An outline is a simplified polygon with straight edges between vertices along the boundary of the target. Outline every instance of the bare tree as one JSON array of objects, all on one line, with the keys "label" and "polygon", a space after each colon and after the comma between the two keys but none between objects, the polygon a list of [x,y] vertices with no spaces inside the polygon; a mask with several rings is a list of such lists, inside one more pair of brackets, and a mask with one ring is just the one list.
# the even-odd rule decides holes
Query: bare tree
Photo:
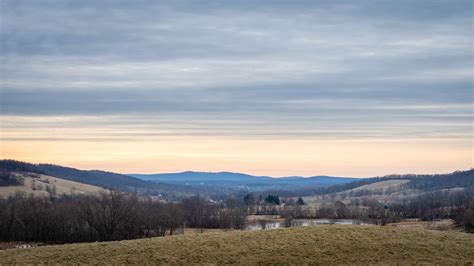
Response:
[{"label": "bare tree", "polygon": [[89,226],[96,230],[99,236],[101,241],[105,241],[112,240],[115,234],[129,222],[137,216],[135,216],[136,206],[138,201],[135,197],[128,196],[121,192],[115,191],[102,191],[99,197],[83,197],[80,203],[80,210],[82,218],[86,221]]}]

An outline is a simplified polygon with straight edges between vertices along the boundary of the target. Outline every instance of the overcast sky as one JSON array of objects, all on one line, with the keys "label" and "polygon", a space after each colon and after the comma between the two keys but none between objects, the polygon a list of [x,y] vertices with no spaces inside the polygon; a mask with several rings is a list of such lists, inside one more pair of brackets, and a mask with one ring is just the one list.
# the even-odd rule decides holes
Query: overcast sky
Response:
[{"label": "overcast sky", "polygon": [[[123,172],[155,172],[189,170],[229,170],[278,175],[293,174],[340,174],[361,176],[397,172],[449,171],[473,166],[473,4],[470,0],[322,1],[47,1],[1,0],[1,65],[1,127],[2,157],[35,161],[50,161],[88,168],[106,168]],[[356,143],[380,143],[380,150],[395,141],[407,147],[399,150],[401,161],[372,172],[374,160],[346,166],[344,172],[325,167],[329,159],[335,165],[346,153]],[[271,154],[260,151],[287,141],[299,142],[291,146],[292,154],[307,164],[301,165],[288,161],[287,165],[272,168]],[[423,143],[425,151],[444,148],[431,156],[437,157],[436,161],[419,161],[424,167],[410,165],[417,148],[412,143]],[[340,143],[327,146],[333,157],[326,158],[317,152],[320,147],[332,142]],[[437,168],[446,149],[456,157]],[[135,167],[121,167],[125,161],[149,162]],[[190,150],[185,148],[203,140],[209,145]],[[231,147],[236,143],[256,149],[261,153]],[[124,145],[122,150],[106,149],[111,144]],[[374,153],[369,149],[359,148],[356,153]],[[256,157],[248,161],[239,159],[249,154]],[[309,146],[314,147],[314,154],[302,151]],[[148,147],[136,143],[141,141],[151,143]],[[30,150],[36,144],[43,152]],[[212,152],[216,147],[226,152]],[[283,145],[277,152],[286,153]],[[160,151],[151,149],[158,144]]]}]

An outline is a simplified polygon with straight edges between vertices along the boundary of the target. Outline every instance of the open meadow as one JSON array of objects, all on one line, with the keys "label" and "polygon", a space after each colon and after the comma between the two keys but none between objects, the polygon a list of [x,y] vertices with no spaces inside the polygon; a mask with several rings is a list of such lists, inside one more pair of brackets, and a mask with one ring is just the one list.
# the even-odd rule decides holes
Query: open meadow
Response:
[{"label": "open meadow", "polygon": [[28,249],[13,249],[0,251],[1,263],[86,263],[139,264],[148,263],[211,264],[304,264],[308,263],[321,264],[355,264],[420,263],[454,264],[474,263],[474,235],[460,232],[445,232],[420,229],[408,229],[389,227],[367,226],[320,226],[256,231],[252,232],[234,231],[219,233],[192,234],[112,242],[72,244],[40,247]]}]

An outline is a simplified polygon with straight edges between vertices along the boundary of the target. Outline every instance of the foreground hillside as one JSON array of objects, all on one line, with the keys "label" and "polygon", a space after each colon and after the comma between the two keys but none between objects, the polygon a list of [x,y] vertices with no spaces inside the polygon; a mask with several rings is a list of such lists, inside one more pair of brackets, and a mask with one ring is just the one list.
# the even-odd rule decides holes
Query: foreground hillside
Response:
[{"label": "foreground hillside", "polygon": [[3,263],[140,263],[227,264],[290,263],[295,264],[308,263],[333,264],[372,263],[384,264],[389,263],[429,263],[446,264],[474,262],[474,235],[456,232],[448,232],[367,226],[321,226],[315,227],[268,230],[252,232],[235,231],[224,233],[197,234],[113,242],[51,246],[21,250],[8,250],[0,251]]}]

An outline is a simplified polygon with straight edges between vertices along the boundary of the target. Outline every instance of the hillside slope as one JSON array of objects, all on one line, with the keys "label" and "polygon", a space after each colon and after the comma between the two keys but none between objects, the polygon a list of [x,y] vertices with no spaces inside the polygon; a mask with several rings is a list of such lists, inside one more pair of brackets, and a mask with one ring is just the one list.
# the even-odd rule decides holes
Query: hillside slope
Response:
[{"label": "hillside slope", "polygon": [[24,162],[12,160],[0,160],[0,169],[13,172],[28,172],[40,174],[45,174],[56,177],[77,182],[94,185],[96,186],[120,188],[124,189],[138,187],[145,187],[151,183],[139,179],[124,175],[110,172],[95,170],[81,170],[73,168],[50,164],[32,164]]},{"label": "hillside slope", "polygon": [[27,173],[16,173],[14,174],[20,177],[24,180],[24,185],[12,186],[0,186],[0,197],[5,197],[12,196],[18,191],[24,192],[28,194],[39,195],[49,195],[49,193],[54,191],[54,193],[58,195],[67,194],[95,194],[104,189],[100,187],[63,179],[46,175]]},{"label": "hillside slope", "polygon": [[267,230],[252,232],[235,231],[224,233],[197,234],[114,242],[49,246],[31,249],[0,251],[3,263],[61,263],[83,263],[138,264],[156,263],[203,264],[245,264],[280,263],[303,264],[311,263],[324,264],[360,264],[417,263],[460,264],[474,262],[474,235],[464,233],[392,228],[388,227],[362,226],[321,226],[314,227]]},{"label": "hillside slope", "polygon": [[[474,188],[474,169],[469,169],[471,170],[459,171],[445,174],[423,175],[416,175],[412,174],[400,175],[389,175],[381,177],[365,178],[361,180],[356,180],[348,183],[335,185],[327,187],[313,188],[307,188],[294,191],[291,194],[287,193],[279,193],[288,196],[312,196],[338,193],[342,192],[347,193],[359,191],[365,191],[364,185],[369,191],[376,187],[383,190],[402,191],[415,190],[419,192],[432,192],[446,189],[461,188]],[[368,185],[375,184],[372,186]]]},{"label": "hillside slope", "polygon": [[12,160],[0,160],[0,170],[10,172],[26,172],[47,175],[76,182],[106,188],[110,188],[147,195],[167,194],[180,195],[194,194],[198,191],[193,188],[171,184],[165,184],[147,181],[121,174],[111,172],[96,170],[81,170],[73,168],[50,164],[34,164]]},{"label": "hillside slope", "polygon": [[[427,175],[411,175],[391,176],[387,179],[383,179],[378,182],[363,185],[337,193],[339,195],[345,194],[347,199],[350,197],[363,197],[371,196],[372,198],[385,201],[408,201],[420,197],[433,197],[438,201],[442,198],[446,198],[448,205],[453,203],[453,199],[461,194],[473,196],[474,180],[474,172],[472,169],[467,171],[459,171],[449,174]],[[418,200],[424,201],[422,198]],[[430,200],[427,198],[424,200]]]}]

